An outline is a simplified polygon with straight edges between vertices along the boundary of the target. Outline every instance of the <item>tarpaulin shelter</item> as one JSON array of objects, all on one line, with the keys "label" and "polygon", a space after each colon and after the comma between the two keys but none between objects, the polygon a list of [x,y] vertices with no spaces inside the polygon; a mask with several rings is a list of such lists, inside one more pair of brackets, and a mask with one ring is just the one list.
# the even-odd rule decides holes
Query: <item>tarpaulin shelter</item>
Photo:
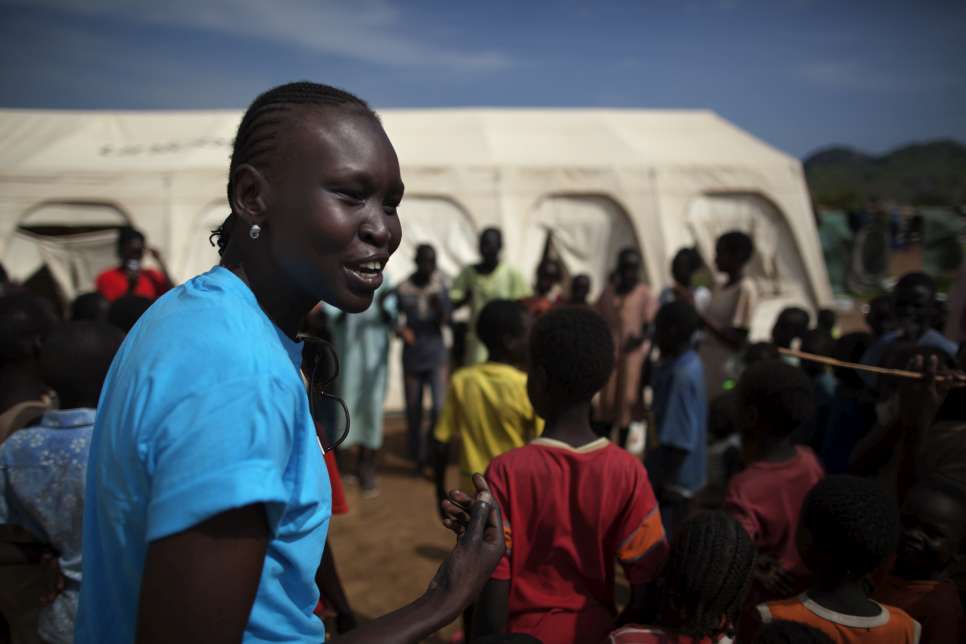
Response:
[{"label": "tarpaulin shelter", "polygon": [[[386,269],[397,283],[411,271],[415,246],[426,241],[437,246],[441,270],[451,275],[476,258],[477,234],[488,225],[504,230],[506,259],[530,275],[550,243],[570,274],[590,273],[596,295],[605,283],[620,248],[638,246],[644,257],[645,278],[656,290],[670,283],[670,260],[681,247],[695,245],[711,266],[716,236],[737,228],[751,233],[758,249],[751,268],[761,295],[751,337],[765,337],[782,307],[795,304],[812,310],[829,304],[832,296],[801,164],[709,111],[477,109],[381,110],[381,118],[400,158],[407,193],[399,210],[405,238]],[[14,278],[25,280],[44,270],[65,299],[92,289],[96,273],[115,262],[116,227],[130,222],[162,250],[176,279],[186,279],[211,267],[218,257],[207,236],[227,215],[226,183],[231,143],[242,114],[236,111],[143,112],[0,110],[0,259]],[[393,377],[388,406],[399,407],[398,378]]]},{"label": "tarpaulin shelter", "polygon": [[[711,265],[715,236],[734,228],[751,232],[758,250],[751,269],[762,297],[752,336],[766,335],[780,308],[793,303],[813,310],[830,302],[831,292],[800,161],[763,143],[710,111],[482,109],[381,110],[382,121],[400,157],[407,194],[400,209],[405,240],[387,268],[397,282],[411,270],[415,244],[429,241],[439,249],[441,268],[451,275],[476,257],[476,234],[490,224],[504,229],[507,260],[531,275],[547,244],[548,235],[570,273],[589,272],[597,293],[606,280],[618,249],[637,245],[643,253],[647,281],[658,288],[670,283],[669,259],[681,247],[694,244]],[[114,263],[114,227],[127,222],[139,227],[163,252],[176,279],[185,279],[210,267],[218,258],[207,237],[228,213],[225,189],[230,145],[242,113],[235,111],[144,112],[0,110],[0,259],[14,277],[24,280],[45,265],[65,298],[90,289],[96,272]]]}]

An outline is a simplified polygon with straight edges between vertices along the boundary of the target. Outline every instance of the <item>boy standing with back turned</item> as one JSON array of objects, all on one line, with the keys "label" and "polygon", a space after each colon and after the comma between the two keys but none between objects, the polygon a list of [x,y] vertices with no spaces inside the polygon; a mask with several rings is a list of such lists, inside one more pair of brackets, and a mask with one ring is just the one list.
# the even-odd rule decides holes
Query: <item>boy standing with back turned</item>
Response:
[{"label": "boy standing with back turned", "polygon": [[[605,385],[614,367],[614,344],[605,320],[592,310],[574,307],[557,309],[543,315],[535,326],[530,343],[530,367],[527,390],[535,411],[547,421],[543,436],[492,460],[486,474],[494,499],[502,511],[507,551],[480,597],[474,619],[476,636],[509,632],[529,634],[548,644],[570,644],[601,641],[614,627],[617,616],[614,599],[614,558],[620,562],[632,587],[631,611],[641,603],[643,585],[655,578],[666,558],[667,546],[658,508],[646,471],[641,462],[605,438],[597,438],[589,424],[590,399]],[[465,505],[471,499],[451,497],[450,501]]]}]

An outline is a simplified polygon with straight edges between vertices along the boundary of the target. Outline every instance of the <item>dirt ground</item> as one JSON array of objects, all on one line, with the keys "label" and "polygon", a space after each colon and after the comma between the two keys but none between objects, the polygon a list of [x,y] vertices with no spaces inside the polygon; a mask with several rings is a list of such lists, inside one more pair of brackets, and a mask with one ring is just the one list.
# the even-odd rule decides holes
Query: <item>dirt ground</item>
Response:
[{"label": "dirt ground", "polygon": [[[330,531],[330,543],[336,558],[339,573],[351,604],[360,621],[365,621],[389,612],[415,599],[423,592],[456,539],[440,523],[435,506],[435,496],[430,478],[416,476],[412,465],[403,456],[405,449],[404,421],[401,415],[387,415],[385,425],[385,445],[379,456],[379,495],[363,499],[357,485],[350,481],[346,481],[346,493],[350,509],[349,514],[333,517]],[[447,642],[459,624],[452,624],[425,642]],[[448,473],[448,482],[454,487],[458,482],[458,474],[454,465]]]}]

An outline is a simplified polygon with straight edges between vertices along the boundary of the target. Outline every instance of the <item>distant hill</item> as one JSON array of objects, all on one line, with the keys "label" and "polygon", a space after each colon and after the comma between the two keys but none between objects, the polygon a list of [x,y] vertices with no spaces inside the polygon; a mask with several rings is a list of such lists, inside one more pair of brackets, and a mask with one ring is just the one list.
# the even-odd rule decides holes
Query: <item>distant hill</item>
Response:
[{"label": "distant hill", "polygon": [[859,207],[872,198],[919,206],[954,206],[966,204],[966,145],[952,140],[938,140],[930,142],[905,146],[880,156],[872,156],[847,147],[830,147],[815,152],[803,161],[806,176],[813,199],[820,205],[839,208]]}]

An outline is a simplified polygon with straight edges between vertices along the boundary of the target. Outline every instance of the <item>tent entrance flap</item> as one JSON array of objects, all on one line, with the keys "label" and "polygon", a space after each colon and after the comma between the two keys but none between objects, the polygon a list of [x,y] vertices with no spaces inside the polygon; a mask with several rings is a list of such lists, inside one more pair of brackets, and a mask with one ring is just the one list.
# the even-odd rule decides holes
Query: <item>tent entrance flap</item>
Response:
[{"label": "tent entrance flap", "polygon": [[60,298],[68,300],[83,292],[92,290],[97,275],[117,262],[116,251],[117,229],[130,223],[127,214],[112,204],[106,203],[65,201],[44,203],[29,210],[20,220],[4,252],[3,263],[10,268],[12,277],[25,283],[38,278],[43,274],[53,280]]},{"label": "tent entrance flap", "polygon": [[396,285],[406,278],[415,270],[414,260],[417,247],[422,244],[430,244],[436,249],[438,269],[450,279],[455,278],[464,266],[478,261],[478,231],[469,213],[452,199],[432,196],[406,195],[399,209],[400,222],[402,229],[402,241],[387,266],[387,270]]},{"label": "tent entrance flap", "polygon": [[564,265],[566,274],[571,276],[583,273],[591,276],[594,297],[602,290],[613,267],[617,255],[624,247],[640,248],[634,229],[626,212],[611,198],[600,195],[555,195],[542,198],[529,218],[526,234],[524,266],[532,276],[545,252],[549,237],[554,253]]}]

